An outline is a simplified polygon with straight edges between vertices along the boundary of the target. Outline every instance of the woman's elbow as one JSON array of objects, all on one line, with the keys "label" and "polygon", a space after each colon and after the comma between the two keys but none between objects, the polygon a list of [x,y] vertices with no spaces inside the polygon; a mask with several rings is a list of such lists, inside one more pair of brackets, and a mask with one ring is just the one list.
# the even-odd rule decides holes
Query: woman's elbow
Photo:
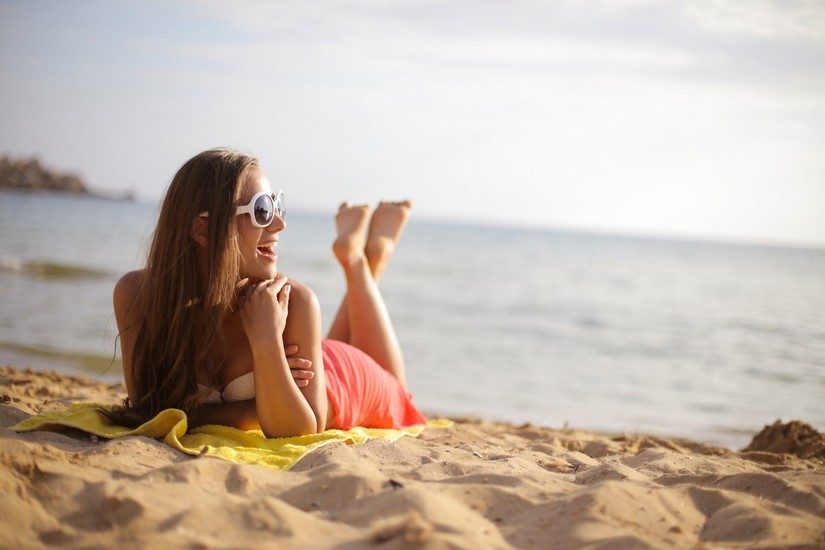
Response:
[{"label": "woman's elbow", "polygon": [[310,422],[309,420],[303,423],[291,426],[261,426],[261,429],[265,437],[270,438],[278,438],[297,437],[306,435],[310,435],[318,433],[318,428],[317,423],[313,417]]}]

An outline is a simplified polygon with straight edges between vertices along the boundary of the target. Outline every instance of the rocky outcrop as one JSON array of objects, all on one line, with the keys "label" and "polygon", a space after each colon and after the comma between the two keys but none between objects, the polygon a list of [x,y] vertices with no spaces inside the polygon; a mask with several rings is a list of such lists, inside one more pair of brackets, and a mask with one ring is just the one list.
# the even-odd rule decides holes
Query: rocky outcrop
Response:
[{"label": "rocky outcrop", "polygon": [[13,189],[23,191],[54,191],[82,195],[87,195],[91,194],[82,180],[75,174],[59,172],[47,169],[41,165],[37,158],[23,158],[15,159],[3,155],[0,159],[0,189]]}]

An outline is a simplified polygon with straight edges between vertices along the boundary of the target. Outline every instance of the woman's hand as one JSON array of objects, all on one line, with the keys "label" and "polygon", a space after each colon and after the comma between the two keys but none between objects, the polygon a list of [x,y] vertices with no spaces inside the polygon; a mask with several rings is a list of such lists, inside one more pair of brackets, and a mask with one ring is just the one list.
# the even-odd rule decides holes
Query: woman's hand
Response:
[{"label": "woman's hand", "polygon": [[286,345],[285,351],[291,374],[296,384],[299,388],[306,387],[315,374],[312,368],[312,362],[306,358],[297,357],[298,349],[298,345]]},{"label": "woman's hand", "polygon": [[247,284],[239,300],[239,313],[244,331],[251,344],[272,342],[273,338],[280,343],[288,315],[288,304],[291,287],[287,283],[287,276],[279,274],[273,279],[260,281],[256,283],[250,283],[245,279],[240,284]]}]

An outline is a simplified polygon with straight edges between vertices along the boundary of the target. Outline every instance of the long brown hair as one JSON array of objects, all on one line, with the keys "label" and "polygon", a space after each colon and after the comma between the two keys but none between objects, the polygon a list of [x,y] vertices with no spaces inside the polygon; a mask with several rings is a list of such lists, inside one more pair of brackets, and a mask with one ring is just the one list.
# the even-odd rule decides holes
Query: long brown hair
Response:
[{"label": "long brown hair", "polygon": [[[198,371],[205,380],[218,381],[219,359],[215,354],[215,343],[224,341],[220,320],[230,306],[239,274],[240,253],[235,222],[235,206],[241,182],[258,163],[255,157],[227,149],[210,149],[197,155],[182,165],[175,175],[165,195],[140,287],[135,300],[137,326],[120,328],[137,329],[131,364],[134,402],[128,399],[104,414],[120,425],[134,426],[144,422],[166,408],[180,408],[190,416],[198,416]],[[199,275],[195,242],[191,235],[192,221],[202,212],[208,212],[207,276],[202,281]]]}]

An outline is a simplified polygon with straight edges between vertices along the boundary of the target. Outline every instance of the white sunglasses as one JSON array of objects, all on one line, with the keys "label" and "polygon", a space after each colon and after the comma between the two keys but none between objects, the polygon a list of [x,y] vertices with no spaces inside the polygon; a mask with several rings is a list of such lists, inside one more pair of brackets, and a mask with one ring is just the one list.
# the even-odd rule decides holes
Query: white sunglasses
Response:
[{"label": "white sunglasses", "polygon": [[[284,192],[280,190],[271,194],[264,191],[256,193],[247,204],[236,207],[236,216],[248,213],[254,226],[261,228],[266,228],[271,224],[277,214],[283,221],[286,216],[286,212],[284,208]],[[203,212],[198,215],[205,218],[208,217],[208,212]]]}]

